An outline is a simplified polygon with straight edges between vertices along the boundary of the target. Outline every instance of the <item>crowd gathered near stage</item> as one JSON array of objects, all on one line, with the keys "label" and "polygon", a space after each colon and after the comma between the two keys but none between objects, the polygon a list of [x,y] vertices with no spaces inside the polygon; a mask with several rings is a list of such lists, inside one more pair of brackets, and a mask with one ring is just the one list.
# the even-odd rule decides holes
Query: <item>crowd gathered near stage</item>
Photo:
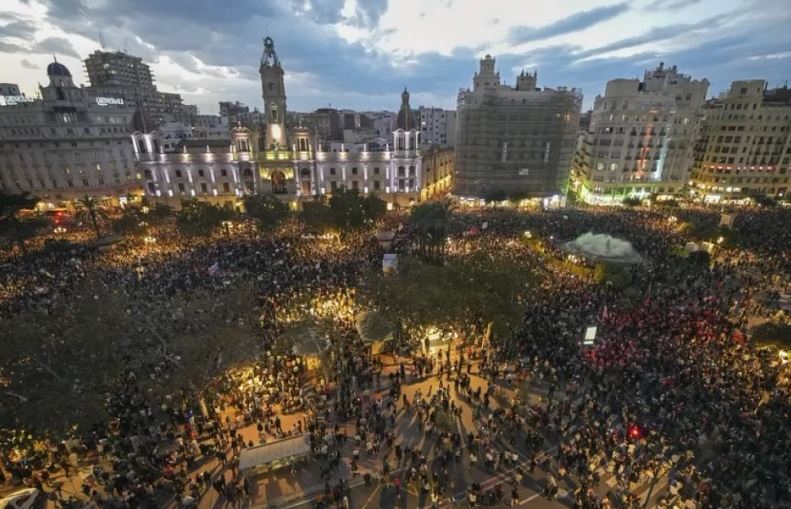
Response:
[{"label": "crowd gathered near stage", "polygon": [[[198,290],[221,299],[230,286],[243,285],[255,293],[257,350],[247,360],[219,373],[208,373],[203,385],[164,391],[155,387],[163,369],[179,369],[178,363],[152,364],[154,371],[124,370],[105,382],[105,421],[79,429],[44,430],[25,422],[13,423],[36,440],[20,441],[12,425],[4,431],[0,454],[0,486],[36,486],[63,506],[117,508],[197,506],[202,497],[214,496],[230,507],[241,507],[253,497],[253,479],[237,471],[241,450],[285,437],[305,435],[311,446],[310,461],[291,468],[317,468],[325,486],[314,496],[317,507],[349,507],[349,491],[355,479],[382,483],[397,492],[414,488],[436,508],[460,497],[468,506],[518,503],[529,486],[545,497],[578,509],[639,508],[647,504],[646,485],[656,508],[787,508],[791,497],[791,369],[778,348],[758,348],[748,337],[752,322],[791,323],[782,303],[791,290],[791,208],[738,208],[727,240],[711,239],[710,255],[689,257],[690,224],[700,231],[718,231],[722,209],[696,206],[677,207],[566,208],[548,211],[499,208],[461,208],[452,213],[443,263],[451,264],[481,252],[518,259],[538,282],[518,300],[525,310],[520,326],[509,333],[484,337],[486,317],[470,316],[446,347],[432,350],[415,334],[399,330],[385,354],[375,354],[359,332],[357,316],[382,304],[368,301],[358,289],[363,277],[382,270],[383,248],[374,235],[377,228],[398,231],[394,249],[402,256],[417,255],[408,214],[392,212],[381,226],[321,238],[294,219],[268,232],[241,218],[232,230],[204,238],[183,237],[166,223],[155,230],[156,243],[128,237],[99,252],[82,231],[72,232],[73,248],[60,252],[8,253],[0,266],[0,320],[13,320],[31,311],[65,307],[88,278],[121,293],[131,308],[143,309],[152,302],[179,302]],[[630,294],[594,277],[595,260],[570,260],[564,244],[589,231],[629,241],[644,261],[626,268],[631,275]],[[315,370],[283,336],[295,322],[323,323],[315,340],[322,366]],[[433,444],[429,453],[402,446],[396,433],[396,420],[405,414],[414,417]],[[454,484],[449,470],[460,463],[504,479],[490,486]],[[436,375],[433,391],[405,396],[403,386]],[[474,408],[476,429],[457,430],[461,404]],[[12,416],[25,401],[16,395],[0,395],[0,412]],[[81,476],[87,464],[90,475],[76,481],[82,492],[61,494],[63,477]],[[349,479],[333,480],[341,462],[351,466]],[[547,388],[539,402],[529,398],[530,386]],[[582,344],[586,329],[596,326],[595,342]],[[243,438],[240,429],[255,428],[257,439]],[[410,323],[410,316],[389,316],[392,323]],[[375,456],[376,469],[360,466]]]}]

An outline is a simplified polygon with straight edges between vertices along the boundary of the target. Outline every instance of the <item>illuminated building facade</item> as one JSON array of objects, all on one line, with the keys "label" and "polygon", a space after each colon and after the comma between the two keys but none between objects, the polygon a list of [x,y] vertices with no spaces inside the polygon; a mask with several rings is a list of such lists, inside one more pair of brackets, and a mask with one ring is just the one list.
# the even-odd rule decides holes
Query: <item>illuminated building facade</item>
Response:
[{"label": "illuminated building facade", "polygon": [[181,139],[172,152],[165,152],[157,131],[147,133],[137,132],[133,133],[135,159],[142,178],[145,195],[151,199],[179,208],[182,200],[196,198],[218,204],[235,206],[242,195],[260,192],[260,182],[257,178],[254,141],[251,131],[243,126],[231,129],[230,138],[218,139]]},{"label": "illuminated building facade", "polygon": [[287,126],[286,95],[283,80],[284,71],[275,50],[272,38],[264,39],[264,48],[260,70],[267,123],[264,148],[257,155],[260,184],[262,192],[271,192],[285,199],[310,199],[318,195],[327,195],[340,188],[355,189],[363,194],[372,193],[380,194],[386,200],[397,205],[405,205],[418,199],[422,181],[420,149],[420,129],[411,109],[407,89],[401,95],[401,106],[391,133],[388,138],[377,137],[372,130],[372,137],[348,142],[332,141],[321,138],[321,133],[328,130],[311,125]]},{"label": "illuminated building facade", "polygon": [[521,72],[514,87],[501,83],[499,73],[495,71],[495,59],[487,55],[480,62],[480,68],[473,78],[473,89],[460,91],[458,99],[455,168],[453,183],[453,194],[463,198],[493,199],[546,197],[562,193],[565,189],[574,150],[582,97],[578,89],[536,89],[537,75]]},{"label": "illuminated building facade", "polygon": [[702,126],[699,138],[695,146],[695,159],[693,175],[693,194],[713,202],[759,195],[781,197],[789,192],[789,170],[791,166],[791,90],[787,87],[768,89],[765,80],[733,81],[729,90],[723,97],[707,102],[702,110]]},{"label": "illuminated building facade", "polygon": [[0,189],[10,193],[28,192],[53,205],[87,195],[109,198],[115,201],[139,190],[139,183],[134,166],[134,152],[131,137],[134,111],[122,98],[115,96],[97,96],[92,89],[74,86],[70,71],[62,64],[55,61],[47,67],[49,85],[40,87],[41,100],[18,96],[13,103],[7,101],[0,105]]},{"label": "illuminated building facade", "polygon": [[678,72],[675,66],[665,68],[661,62],[657,69],[645,72],[643,81],[635,79],[615,79],[607,83],[604,96],[596,96],[589,126],[581,138],[575,160],[575,174],[578,178],[577,189],[582,199],[591,203],[607,203],[620,201],[627,197],[646,197],[651,194],[670,195],[682,192],[687,182],[693,159],[693,146],[699,125],[699,111],[704,103],[709,84],[707,80],[695,80]]}]

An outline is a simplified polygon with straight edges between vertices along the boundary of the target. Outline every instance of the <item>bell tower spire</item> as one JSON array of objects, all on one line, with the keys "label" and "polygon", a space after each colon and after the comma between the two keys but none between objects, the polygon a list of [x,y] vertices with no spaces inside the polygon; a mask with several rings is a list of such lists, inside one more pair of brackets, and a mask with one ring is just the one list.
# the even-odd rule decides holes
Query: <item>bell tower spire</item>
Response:
[{"label": "bell tower spire", "polygon": [[286,147],[286,97],[284,83],[284,72],[274,47],[274,41],[270,36],[263,39],[264,47],[259,70],[262,86],[262,94],[266,116],[266,149],[268,150]]}]

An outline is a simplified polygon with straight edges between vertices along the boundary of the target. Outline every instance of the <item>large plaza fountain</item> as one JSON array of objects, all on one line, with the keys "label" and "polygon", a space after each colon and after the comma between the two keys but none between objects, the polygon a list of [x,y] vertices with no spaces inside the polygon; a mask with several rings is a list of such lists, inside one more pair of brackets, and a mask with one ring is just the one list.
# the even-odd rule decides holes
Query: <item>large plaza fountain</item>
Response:
[{"label": "large plaza fountain", "polygon": [[577,239],[565,243],[564,247],[572,253],[597,261],[606,261],[615,263],[630,264],[640,263],[642,258],[629,241],[613,237],[608,234],[596,234],[589,232],[579,236]]}]

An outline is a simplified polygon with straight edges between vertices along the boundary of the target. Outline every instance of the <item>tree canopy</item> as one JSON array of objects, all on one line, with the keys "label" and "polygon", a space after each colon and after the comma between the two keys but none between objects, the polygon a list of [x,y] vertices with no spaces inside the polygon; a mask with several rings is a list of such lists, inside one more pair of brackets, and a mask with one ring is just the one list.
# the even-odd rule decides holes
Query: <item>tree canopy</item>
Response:
[{"label": "tree canopy", "polygon": [[538,276],[519,261],[503,256],[491,257],[485,253],[476,253],[461,261],[438,266],[412,258],[399,259],[399,269],[396,275],[369,274],[362,286],[362,292],[382,309],[385,316],[401,318],[418,326],[436,326],[440,328],[448,326],[468,325],[478,319],[485,323],[494,322],[493,329],[500,334],[505,334],[517,326],[521,319],[523,309],[519,299],[537,282]]},{"label": "tree canopy", "polygon": [[383,216],[386,210],[386,204],[379,198],[373,194],[366,196],[361,195],[357,190],[349,190],[342,188],[334,191],[329,201],[329,206],[334,224],[339,230],[344,231],[352,229],[357,229],[374,222]]},{"label": "tree canopy", "polygon": [[233,210],[195,199],[182,201],[182,208],[176,215],[176,225],[180,232],[186,235],[195,236],[207,236],[211,234],[225,221],[231,219],[234,215]]},{"label": "tree canopy", "polygon": [[245,196],[244,201],[245,213],[256,221],[260,229],[273,229],[283,222],[288,216],[290,212],[288,205],[272,194],[257,194]]}]

